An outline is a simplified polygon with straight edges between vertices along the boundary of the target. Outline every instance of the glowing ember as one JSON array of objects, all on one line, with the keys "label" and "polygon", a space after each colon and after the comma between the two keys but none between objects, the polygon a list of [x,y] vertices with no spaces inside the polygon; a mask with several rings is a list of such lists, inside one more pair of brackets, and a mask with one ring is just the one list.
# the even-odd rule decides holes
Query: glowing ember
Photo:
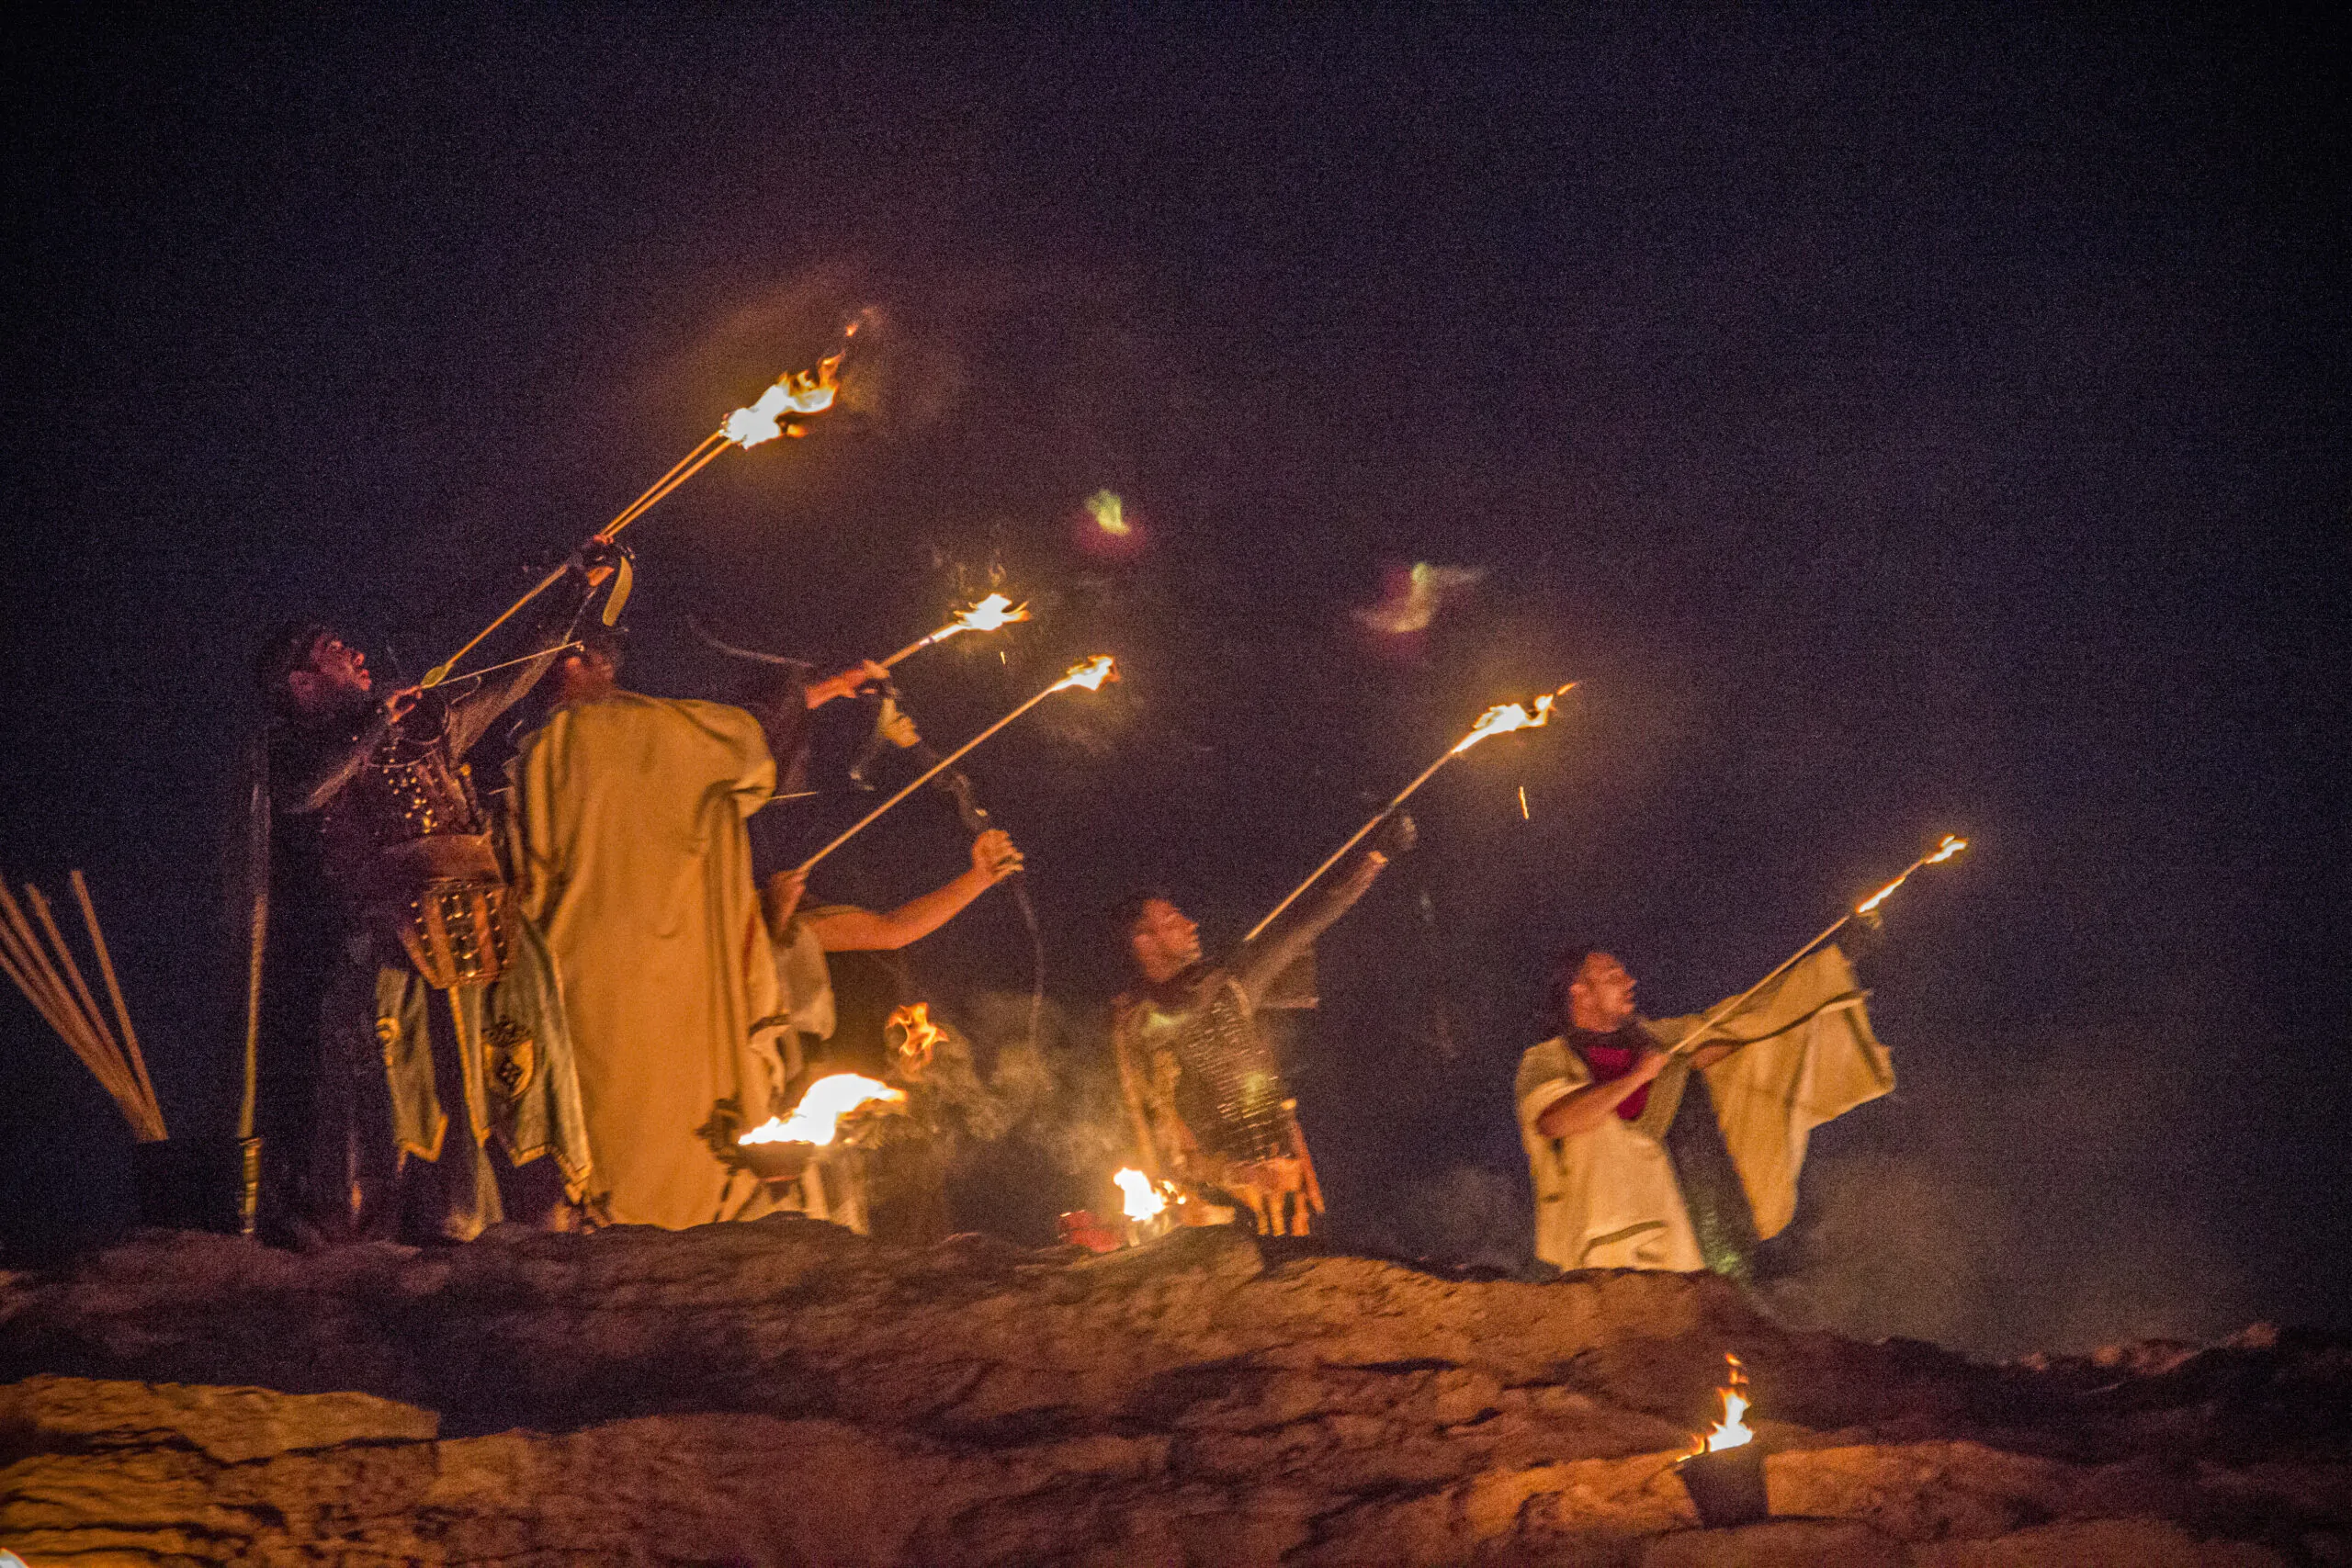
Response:
[{"label": "glowing ember", "polygon": [[1155,1218],[1166,1212],[1167,1201],[1144,1172],[1130,1168],[1119,1170],[1113,1179],[1123,1193],[1125,1218],[1138,1222]]},{"label": "glowing ember", "polygon": [[1693,1439],[1699,1446],[1692,1451],[1711,1453],[1745,1445],[1753,1440],[1755,1434],[1744,1424],[1743,1416],[1751,1404],[1746,1393],[1747,1380],[1742,1364],[1736,1356],[1726,1352],[1728,1384],[1719,1391],[1723,1408],[1722,1417],[1712,1431]]},{"label": "glowing ember", "polygon": [[1082,686],[1089,690],[1099,690],[1104,682],[1117,679],[1113,655],[1099,655],[1071,669],[1063,679],[1049,688],[1049,692]]},{"label": "glowing ember", "polygon": [[1528,705],[1520,704],[1499,705],[1487,711],[1460,742],[1453,747],[1450,754],[1461,754],[1490,736],[1543,726],[1547,723],[1557,697],[1571,690],[1576,683],[1572,682],[1550,694],[1540,695],[1533,700],[1532,712]]},{"label": "glowing ember", "polygon": [[763,1124],[739,1136],[738,1143],[746,1145],[799,1141],[821,1147],[834,1143],[842,1118],[870,1102],[901,1105],[908,1100],[904,1091],[857,1074],[841,1073],[823,1077],[811,1084],[788,1119],[770,1118]]},{"label": "glowing ember", "polygon": [[780,421],[786,414],[814,414],[831,408],[837,391],[833,376],[842,355],[836,355],[822,360],[814,372],[790,372],[766,389],[755,402],[730,414],[721,428],[728,439],[748,448],[789,433]]},{"label": "glowing ember", "polygon": [[928,1069],[937,1045],[945,1038],[944,1032],[928,1019],[928,1003],[916,1002],[900,1007],[888,1017],[885,1028],[886,1039],[890,1029],[902,1030],[903,1036],[893,1049],[905,1077],[917,1077]]},{"label": "glowing ember", "polygon": [[1132,525],[1125,520],[1122,498],[1116,493],[1104,489],[1087,497],[1083,503],[1102,532],[1114,537],[1126,537],[1132,531]]},{"label": "glowing ember", "polygon": [[1869,915],[1885,899],[1905,883],[1911,874],[1922,866],[1938,863],[1950,859],[1967,847],[1967,840],[1948,833],[1935,851],[1923,857],[1876,893],[1858,906],[1855,912],[1859,915]]}]

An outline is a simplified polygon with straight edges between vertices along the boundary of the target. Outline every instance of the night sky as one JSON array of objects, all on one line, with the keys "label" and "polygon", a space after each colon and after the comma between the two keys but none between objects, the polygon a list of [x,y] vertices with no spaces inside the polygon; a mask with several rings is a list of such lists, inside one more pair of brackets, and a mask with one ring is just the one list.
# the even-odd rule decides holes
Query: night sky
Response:
[{"label": "night sky", "polygon": [[[727,696],[736,677],[686,626],[833,662],[896,649],[1000,578],[1039,618],[910,662],[902,684],[933,739],[958,740],[1093,650],[1120,656],[1121,687],[1056,699],[973,759],[974,774],[1031,857],[1055,1006],[1041,1067],[1014,1048],[1030,950],[1001,893],[914,953],[919,977],[1033,1100],[1012,1136],[963,1150],[965,1222],[1044,1240],[1055,1208],[1103,1201],[1102,1010],[1121,977],[1102,916],[1124,892],[1161,882],[1226,944],[1491,703],[1583,680],[1549,730],[1475,751],[1416,800],[1422,843],[1327,942],[1295,1077],[1343,1242],[1501,1268],[1524,1256],[1528,1197],[1508,1095],[1549,954],[1574,939],[1623,955],[1658,1015],[1734,992],[1949,830],[1976,847],[1909,885],[1859,957],[1905,1087],[1816,1135],[1803,1215],[1777,1253],[1787,1304],[1849,1332],[1916,1334],[1993,1354],[2284,1319],[2352,1327],[2338,689],[2324,604],[2343,597],[2347,465],[2344,38],[2271,22],[2062,17],[2025,6],[1970,19],[1854,20],[1841,7],[1271,27],[1196,18],[1062,28],[704,11],[688,17],[385,8],[268,28],[82,26],[11,37],[2,869],[62,894],[68,866],[88,871],[176,1134],[229,1130],[242,972],[219,869],[261,630],[302,612],[347,625],[380,670],[418,674],[780,371],[810,364],[860,318],[842,406],[801,441],[730,453],[639,526],[633,684],[660,694]],[[128,1134],[96,1088],[12,991],[0,995],[0,1237],[21,1261],[129,1224]],[[826,869],[819,891],[880,903],[945,880],[965,854],[952,815],[922,800]],[[1422,632],[1380,634],[1355,617],[1415,560],[1485,571]],[[1107,490],[1133,531],[1106,536],[1084,503]],[[797,808],[803,834],[855,808],[834,797]]]}]

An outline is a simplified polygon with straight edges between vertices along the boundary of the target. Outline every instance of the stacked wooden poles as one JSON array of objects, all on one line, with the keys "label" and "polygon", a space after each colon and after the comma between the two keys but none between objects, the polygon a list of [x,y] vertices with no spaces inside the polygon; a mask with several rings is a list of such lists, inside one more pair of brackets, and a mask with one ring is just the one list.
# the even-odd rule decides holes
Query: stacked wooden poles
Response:
[{"label": "stacked wooden poles", "polygon": [[0,882],[0,971],[4,971],[118,1104],[137,1140],[160,1143],[167,1136],[159,1105],[83,873],[74,870],[70,880],[111,1009],[115,1027],[110,1027],[56,920],[50,901],[35,886],[26,884],[24,906]]}]

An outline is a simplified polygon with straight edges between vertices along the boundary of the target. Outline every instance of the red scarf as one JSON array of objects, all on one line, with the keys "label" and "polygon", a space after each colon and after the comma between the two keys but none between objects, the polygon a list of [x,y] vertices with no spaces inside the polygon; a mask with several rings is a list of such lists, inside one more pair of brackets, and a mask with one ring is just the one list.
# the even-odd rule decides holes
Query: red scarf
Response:
[{"label": "red scarf", "polygon": [[[1597,1083],[1608,1083],[1629,1074],[1641,1050],[1637,1026],[1629,1025],[1606,1035],[1580,1030],[1571,1030],[1570,1045],[1584,1060]],[[1632,1092],[1615,1108],[1617,1115],[1629,1122],[1640,1119],[1652,1086],[1646,1083]]]}]

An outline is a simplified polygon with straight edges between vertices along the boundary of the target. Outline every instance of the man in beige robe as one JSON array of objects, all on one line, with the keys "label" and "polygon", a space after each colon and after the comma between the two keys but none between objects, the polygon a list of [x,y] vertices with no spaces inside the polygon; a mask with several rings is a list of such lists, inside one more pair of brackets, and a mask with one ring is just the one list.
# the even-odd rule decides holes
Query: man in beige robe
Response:
[{"label": "man in beige robe", "polygon": [[1698,1026],[1698,1017],[1653,1021],[1634,1017],[1633,977],[1607,953],[1572,953],[1554,986],[1564,1032],[1525,1053],[1515,1087],[1519,1118],[1536,1196],[1536,1256],[1562,1269],[1620,1268],[1716,1271],[1745,1279],[1749,1247],[1782,1231],[1794,1214],[1797,1181],[1812,1128],[1894,1089],[1892,1058],[1871,1032],[1863,993],[1844,954],[1832,945],[1795,966],[1709,1031],[1704,1045],[1671,1059],[1665,1054]]},{"label": "man in beige robe", "polygon": [[[553,950],[573,1033],[580,1084],[604,1213],[615,1222],[677,1227],[754,1216],[767,1206],[760,1185],[734,1156],[734,1136],[786,1109],[776,1101],[786,1076],[770,1024],[780,1011],[776,970],[752,878],[747,818],[772,796],[776,770],[758,718],[744,709],[706,701],[652,698],[617,686],[618,647],[602,641],[563,661],[559,707],[520,746],[515,759],[517,870],[526,905]],[[855,688],[863,673],[808,687],[810,705]]]}]

